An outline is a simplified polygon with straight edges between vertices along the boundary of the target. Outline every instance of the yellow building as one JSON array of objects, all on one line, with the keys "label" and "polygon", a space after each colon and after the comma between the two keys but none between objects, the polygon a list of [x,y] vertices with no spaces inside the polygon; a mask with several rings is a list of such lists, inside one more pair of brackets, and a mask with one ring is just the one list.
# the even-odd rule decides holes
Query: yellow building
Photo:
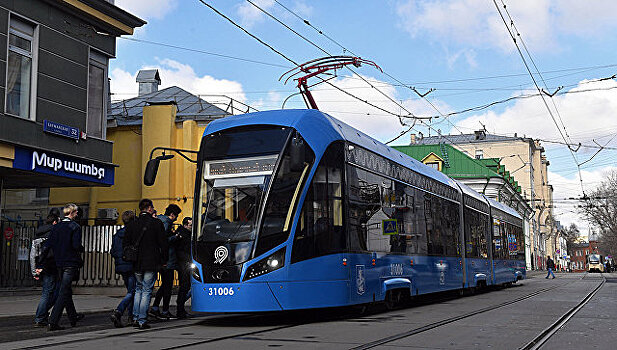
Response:
[{"label": "yellow building", "polygon": [[[163,213],[165,208],[172,203],[179,205],[182,209],[181,217],[192,216],[193,199],[196,165],[177,155],[172,159],[160,163],[156,183],[150,187],[143,185],[143,174],[153,148],[160,147],[194,150],[198,150],[205,127],[212,120],[230,115],[234,110],[226,111],[178,87],[171,87],[159,91],[160,78],[157,70],[143,70],[138,73],[139,97],[113,103],[107,119],[107,139],[114,142],[113,163],[117,165],[114,185],[108,188],[65,188],[51,189],[49,206],[60,206],[68,202],[75,202],[87,212],[90,225],[120,223],[119,215],[126,210],[138,210],[138,201],[143,198],[149,198],[153,201],[158,213]],[[239,101],[232,101],[238,106]],[[154,155],[161,155],[160,150]]]}]

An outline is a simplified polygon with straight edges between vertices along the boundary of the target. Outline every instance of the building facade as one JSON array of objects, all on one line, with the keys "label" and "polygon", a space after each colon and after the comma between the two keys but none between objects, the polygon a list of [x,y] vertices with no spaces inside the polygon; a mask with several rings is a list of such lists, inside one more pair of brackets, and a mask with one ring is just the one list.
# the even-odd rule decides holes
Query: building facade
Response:
[{"label": "building facade", "polygon": [[547,244],[555,233],[553,214],[552,188],[549,183],[548,174],[549,163],[544,154],[544,149],[539,142],[527,137],[491,135],[484,130],[478,130],[472,134],[450,135],[419,138],[412,134],[412,143],[419,144],[437,144],[442,143],[451,144],[468,155],[477,159],[496,158],[510,171],[510,175],[515,177],[521,188],[522,197],[530,204],[534,211],[530,220],[529,237],[531,262],[529,267],[533,269],[544,269],[547,252]]},{"label": "building facade", "polygon": [[106,112],[108,97],[108,60],[116,56],[116,38],[121,35],[131,35],[136,27],[144,25],[144,21],[115,6],[112,1],[94,0],[0,0],[0,229],[8,234],[1,236],[0,255],[2,262],[0,274],[0,285],[7,284],[6,269],[21,269],[27,261],[23,253],[28,237],[28,228],[33,228],[46,217],[48,209],[49,188],[57,187],[90,186],[112,186],[115,178],[115,165],[112,158],[113,144],[106,136]]},{"label": "building facade", "polygon": [[[222,109],[211,103],[178,87],[171,87],[158,91],[161,79],[157,70],[141,70],[137,76],[139,96],[129,99],[112,103],[107,119],[107,138],[114,142],[113,163],[118,165],[115,184],[108,188],[72,188],[52,189],[50,195],[50,206],[59,205],[70,199],[88,207],[90,222],[99,225],[120,224],[119,217],[124,210],[136,211],[140,198],[151,198],[158,212],[162,213],[168,204],[178,204],[182,209],[182,216],[192,216],[192,211],[196,169],[196,164],[190,162],[172,151],[166,151],[175,158],[160,162],[157,179],[153,186],[145,186],[143,182],[145,167],[152,151],[156,147],[162,147],[197,151],[206,125],[212,120],[231,115],[236,109]],[[228,100],[228,105],[242,106],[240,102]],[[189,158],[196,159],[195,155],[188,153]],[[153,155],[158,156],[163,152],[159,150]]]}]

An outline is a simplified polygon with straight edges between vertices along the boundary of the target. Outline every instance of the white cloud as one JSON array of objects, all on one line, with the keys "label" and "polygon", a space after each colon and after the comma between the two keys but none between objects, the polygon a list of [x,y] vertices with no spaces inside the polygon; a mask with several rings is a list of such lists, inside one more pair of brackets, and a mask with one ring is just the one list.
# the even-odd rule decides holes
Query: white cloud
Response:
[{"label": "white cloud", "polygon": [[[410,127],[401,125],[397,116],[391,115],[354,98],[326,84],[322,84],[311,89],[319,109],[379,140],[385,142],[397,136],[402,131]],[[333,79],[329,82],[349,92],[358,97],[386,110],[403,115],[408,113],[391,101],[377,90],[371,88],[364,82],[356,76]],[[385,94],[404,106],[407,110],[418,116],[424,117],[435,114],[434,110],[423,101],[416,99],[401,99],[397,94],[395,88],[368,76],[363,76]],[[439,109],[447,110],[447,106],[437,103]],[[408,142],[408,137],[402,137],[403,143]],[[405,119],[405,123],[411,123],[411,119]]]},{"label": "white cloud", "polygon": [[[564,199],[571,198],[578,198],[582,196],[582,193],[579,179],[577,175],[569,177],[565,177],[559,174],[549,171],[549,182],[553,187],[554,191],[553,196],[555,203],[554,214],[557,220],[564,226],[568,227],[571,223],[575,223],[584,235],[588,235],[588,224],[585,220],[577,214],[575,206],[580,204],[580,202],[572,201],[564,201]],[[586,194],[590,192],[598,186],[606,177],[612,171],[617,170],[617,167],[611,166],[594,169],[591,171],[582,171],[581,175],[584,181]]]},{"label": "white cloud", "polygon": [[[573,142],[592,143],[592,139],[598,136],[598,128],[603,128],[604,130],[617,128],[617,85],[614,80],[606,80],[593,82],[585,81],[580,82],[577,87],[570,89],[567,94],[559,95],[552,97],[557,106],[559,114],[555,112],[550,98],[545,96],[547,102],[559,124],[559,115]],[[458,127],[468,130],[478,128],[480,123],[486,126],[488,131],[499,134],[509,134],[516,133],[530,137],[560,141],[561,137],[541,98],[537,96],[518,100],[513,104],[500,113],[489,111],[485,113],[471,116],[457,123]]]},{"label": "white cloud", "polygon": [[[252,27],[256,24],[264,21],[266,15],[261,11],[251,4],[247,2],[243,2],[243,3],[237,6],[237,12],[240,17],[242,24],[247,27]],[[253,0],[254,3],[261,8],[267,11],[274,6],[274,0]]]},{"label": "white cloud", "polygon": [[[413,37],[426,37],[437,42],[444,42],[450,45],[458,45],[480,49],[495,48],[508,52],[515,50],[515,46],[493,2],[484,0],[434,0],[430,1],[406,0],[398,3],[396,9],[401,27]],[[558,1],[542,0],[519,0],[505,2],[509,13],[528,48],[533,52],[552,52],[559,49],[558,32],[581,37],[606,35],[606,28],[617,26],[612,16],[617,9],[617,2],[610,0],[598,1],[562,0]],[[497,1],[508,25],[510,20],[502,7],[501,1]]]},{"label": "white cloud", "polygon": [[157,0],[155,3],[151,0],[116,0],[115,5],[127,11],[128,12],[146,20],[151,19],[162,19],[170,12],[176,8],[178,4],[178,0]]},{"label": "white cloud", "polygon": [[[265,21],[268,16],[250,3],[245,2],[236,6],[236,11],[243,25],[250,28]],[[275,6],[274,0],[252,0],[253,3],[268,12],[279,18],[283,18],[287,23],[291,20],[298,20],[295,16],[286,10],[281,6]],[[311,16],[314,8],[302,1],[296,1],[292,4],[283,4],[288,8],[302,18],[307,18]]]},{"label": "white cloud", "polygon": [[[243,91],[242,84],[238,82],[225,79],[218,79],[209,75],[198,76],[191,66],[169,59],[161,59],[158,65],[145,65],[139,69],[158,69],[162,82],[159,89],[166,88],[172,86],[178,86],[193,94],[225,95],[246,103],[246,97]],[[111,71],[111,90],[114,100],[131,98],[137,95],[138,85],[135,80],[138,71],[131,73],[117,68]]]}]

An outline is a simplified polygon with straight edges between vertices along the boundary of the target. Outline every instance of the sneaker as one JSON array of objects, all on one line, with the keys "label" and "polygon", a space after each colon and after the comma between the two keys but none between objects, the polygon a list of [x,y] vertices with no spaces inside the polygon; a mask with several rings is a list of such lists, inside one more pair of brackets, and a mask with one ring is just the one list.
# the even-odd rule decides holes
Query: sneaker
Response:
[{"label": "sneaker", "polygon": [[170,312],[169,311],[165,311],[161,313],[160,314],[158,318],[160,319],[167,320],[172,319],[176,319],[177,317]]},{"label": "sneaker", "polygon": [[142,330],[149,329],[152,327],[147,323],[143,323],[138,326],[138,329]]},{"label": "sneaker", "polygon": [[139,322],[137,320],[133,320],[131,324],[134,328],[139,328],[140,326]]},{"label": "sneaker", "polygon": [[48,324],[47,329],[49,331],[53,331],[62,330],[66,329],[64,327],[60,326],[57,324],[50,324],[52,323]]},{"label": "sneaker", "polygon": [[48,323],[46,321],[43,321],[39,322],[35,322],[34,325],[35,328],[42,328],[47,327]]},{"label": "sneaker", "polygon": [[77,313],[75,319],[70,321],[70,323],[71,327],[75,327],[78,321],[80,321],[84,319],[85,318],[85,314],[81,313]]},{"label": "sneaker", "polygon": [[116,328],[120,328],[123,326],[121,321],[122,315],[118,310],[114,310],[110,316],[110,318],[112,322]]}]

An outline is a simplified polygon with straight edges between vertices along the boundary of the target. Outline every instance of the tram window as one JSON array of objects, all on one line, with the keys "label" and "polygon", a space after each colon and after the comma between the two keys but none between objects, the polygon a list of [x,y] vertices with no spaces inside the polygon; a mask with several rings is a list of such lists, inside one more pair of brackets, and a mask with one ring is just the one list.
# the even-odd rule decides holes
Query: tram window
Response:
[{"label": "tram window", "polygon": [[261,228],[257,242],[255,257],[262,254],[287,240],[292,224],[293,215],[300,195],[315,159],[314,152],[306,144],[304,154],[303,167],[299,169],[292,169],[291,162],[291,147],[289,143],[280,162],[276,175],[272,184],[264,211]]},{"label": "tram window", "polygon": [[476,258],[488,258],[487,238],[488,216],[465,206],[464,212],[465,222],[465,252],[467,257]]},{"label": "tram window", "polygon": [[507,243],[505,235],[505,223],[498,220],[494,220],[493,229],[493,259],[502,260],[507,259],[506,254],[507,247]]},{"label": "tram window", "polygon": [[292,252],[292,263],[319,256],[345,251],[347,245],[344,230],[342,177],[343,155],[343,143],[334,143],[326,150],[314,175],[300,214],[300,220],[297,225]]},{"label": "tram window", "polygon": [[440,256],[456,256],[460,255],[459,248],[459,230],[460,220],[459,207],[457,204],[436,196],[425,194],[425,207],[427,220],[426,223],[428,239],[428,254]]}]

